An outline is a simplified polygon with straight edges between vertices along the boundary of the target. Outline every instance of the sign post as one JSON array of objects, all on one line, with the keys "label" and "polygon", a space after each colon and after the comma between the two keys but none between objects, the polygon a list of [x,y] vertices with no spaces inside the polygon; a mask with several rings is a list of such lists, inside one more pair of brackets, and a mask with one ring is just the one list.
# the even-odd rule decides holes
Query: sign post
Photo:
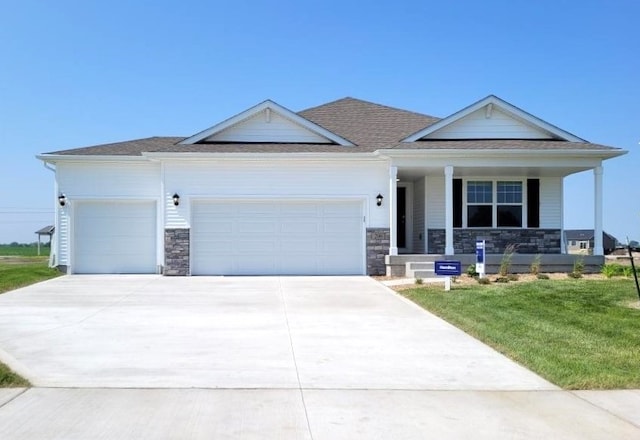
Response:
[{"label": "sign post", "polygon": [[485,277],[485,251],[486,247],[485,244],[485,240],[476,240],[476,271],[481,279]]},{"label": "sign post", "polygon": [[436,261],[434,264],[434,270],[437,275],[445,275],[445,290],[450,292],[451,286],[451,276],[460,276],[462,272],[461,261]]}]

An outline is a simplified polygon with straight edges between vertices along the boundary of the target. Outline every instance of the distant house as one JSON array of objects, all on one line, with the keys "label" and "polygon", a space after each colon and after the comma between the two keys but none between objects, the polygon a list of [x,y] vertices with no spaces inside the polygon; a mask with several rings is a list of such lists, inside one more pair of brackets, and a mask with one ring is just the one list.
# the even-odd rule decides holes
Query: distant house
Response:
[{"label": "distant house", "polygon": [[38,241],[37,254],[40,255],[41,237],[44,236],[48,236],[49,238],[49,244],[51,244],[53,233],[54,235],[55,229],[54,225],[49,225],[34,232],[38,235]]},{"label": "distant house", "polygon": [[[592,254],[594,247],[594,229],[581,229],[579,230],[565,230],[565,238],[567,245],[567,252],[571,254]],[[615,250],[618,239],[603,231],[603,246],[605,254],[609,254]]]}]

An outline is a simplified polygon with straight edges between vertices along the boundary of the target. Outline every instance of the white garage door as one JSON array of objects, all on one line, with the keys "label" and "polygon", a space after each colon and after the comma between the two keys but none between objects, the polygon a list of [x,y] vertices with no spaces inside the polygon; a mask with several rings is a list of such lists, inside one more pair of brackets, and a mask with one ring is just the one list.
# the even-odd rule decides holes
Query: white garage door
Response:
[{"label": "white garage door", "polygon": [[156,273],[156,202],[102,202],[79,202],[74,206],[73,245],[74,252],[72,262],[74,273]]},{"label": "white garage door", "polygon": [[350,201],[345,202],[327,201],[241,201],[196,201],[192,206],[191,252],[192,256],[192,275],[221,274],[227,275],[272,274],[313,275],[330,274],[364,274],[364,242],[362,203]]}]

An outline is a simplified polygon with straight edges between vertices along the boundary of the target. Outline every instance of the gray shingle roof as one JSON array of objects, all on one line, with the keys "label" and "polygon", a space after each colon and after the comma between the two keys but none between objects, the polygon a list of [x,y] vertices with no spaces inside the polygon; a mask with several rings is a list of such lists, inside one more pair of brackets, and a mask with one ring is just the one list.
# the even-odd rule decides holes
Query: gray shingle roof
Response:
[{"label": "gray shingle roof", "polygon": [[51,235],[53,234],[55,229],[54,225],[48,225],[36,231],[35,230],[35,234],[44,235]]},{"label": "gray shingle roof", "polygon": [[356,153],[371,152],[381,149],[422,149],[426,150],[449,149],[510,149],[563,150],[575,149],[588,150],[619,150],[614,148],[597,144],[548,140],[453,140],[421,141],[403,144],[400,140],[440,120],[435,117],[390,107],[352,98],[344,98],[339,100],[301,111],[299,115],[352,142],[356,146],[350,147],[327,144],[257,143],[202,143],[187,145],[178,145],[186,137],[154,137],[73,149],[56,151],[46,154],[71,155],[140,156],[144,152],[248,153]]},{"label": "gray shingle roof", "polygon": [[344,98],[339,100],[301,111],[299,115],[349,140],[357,145],[370,147],[376,149],[392,145],[407,137],[413,133],[437,122],[439,118],[351,98]]}]

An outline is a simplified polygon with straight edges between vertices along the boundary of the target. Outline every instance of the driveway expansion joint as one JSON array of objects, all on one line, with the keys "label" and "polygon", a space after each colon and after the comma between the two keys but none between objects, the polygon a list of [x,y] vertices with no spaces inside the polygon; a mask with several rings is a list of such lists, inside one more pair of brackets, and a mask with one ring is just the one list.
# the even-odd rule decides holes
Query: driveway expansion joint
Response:
[{"label": "driveway expansion joint", "polygon": [[300,394],[301,400],[303,407],[309,436],[311,440],[314,440],[313,433],[311,429],[308,411],[302,386],[293,342],[289,320],[286,301],[282,284],[282,278],[278,276],[278,286],[280,297],[282,301],[285,319],[293,361]]}]

